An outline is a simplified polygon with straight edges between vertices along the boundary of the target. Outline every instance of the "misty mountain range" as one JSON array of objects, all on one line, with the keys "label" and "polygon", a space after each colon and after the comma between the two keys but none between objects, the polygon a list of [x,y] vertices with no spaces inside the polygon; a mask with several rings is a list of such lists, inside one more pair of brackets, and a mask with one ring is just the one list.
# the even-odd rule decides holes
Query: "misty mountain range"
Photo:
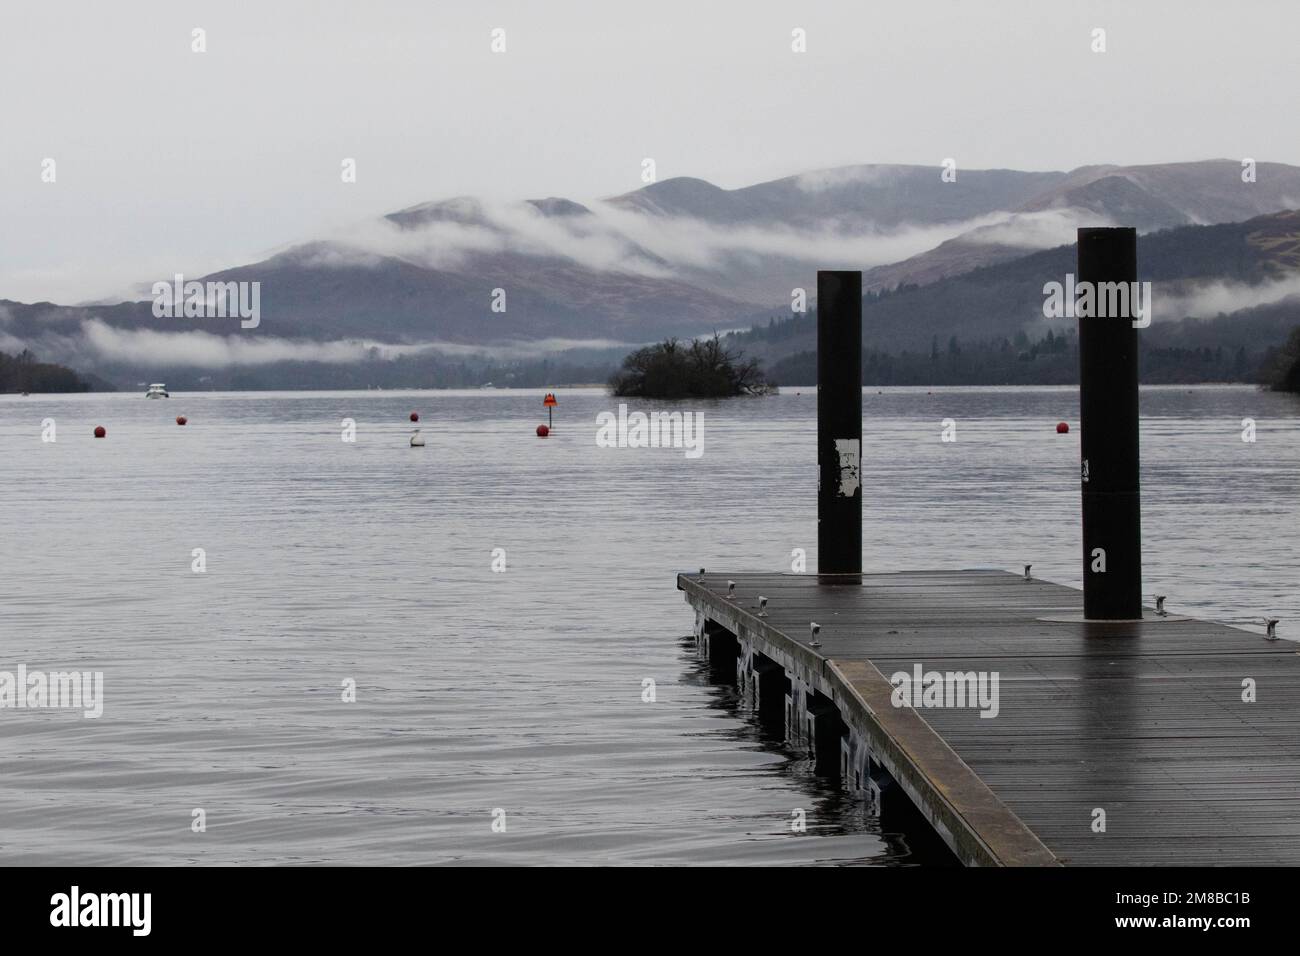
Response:
[{"label": "misty mountain range", "polygon": [[[181,381],[234,368],[272,370],[287,363],[369,368],[348,381],[384,383],[379,364],[435,354],[443,362],[485,354],[498,361],[534,359],[563,352],[608,361],[637,343],[789,321],[789,334],[750,338],[771,361],[807,348],[807,331],[790,309],[792,289],[805,288],[812,303],[817,268],[861,268],[868,293],[865,340],[886,349],[925,349],[935,336],[976,340],[1012,335],[1040,320],[1041,284],[1074,268],[1070,246],[1079,225],[1130,225],[1151,236],[1139,243],[1141,278],[1158,281],[1157,323],[1265,307],[1282,333],[1300,287],[1300,221],[1285,212],[1300,208],[1300,167],[1260,162],[1254,182],[1243,182],[1240,162],[1216,160],[1147,166],[1089,166],[1062,173],[959,169],[955,182],[943,182],[940,167],[865,165],[815,171],[729,191],[692,177],[670,179],[594,203],[556,197],[508,203],[462,197],[412,206],[338,234],[290,246],[263,260],[201,278],[261,282],[261,322],[245,331],[231,318],[154,318],[148,298],[151,282],[172,276],[145,277],[139,301],[76,306],[0,301],[0,350],[30,349],[39,355],[128,385],[143,377]],[[872,294],[900,289],[907,294],[876,300]]]},{"label": "misty mountain range", "polygon": [[[1139,245],[1139,276],[1152,284],[1153,324],[1139,334],[1139,356],[1147,382],[1250,381],[1300,323],[1300,211],[1285,211],[1234,223],[1166,229],[1147,235]],[[1077,381],[1077,358],[1072,359],[1076,320],[1043,318],[1043,277],[1064,276],[1076,268],[1076,250],[1072,245],[1052,248],[926,283],[867,293],[863,305],[864,350],[901,359],[878,363],[876,384],[924,384],[932,380],[948,384],[1069,383]],[[752,356],[765,359],[779,381],[794,384],[815,381],[816,320],[814,315],[777,318],[733,337],[733,344]],[[1046,336],[1066,350],[1048,371],[1045,363],[1007,366],[1025,358],[1025,350]],[[937,359],[941,354],[950,358],[931,364],[907,359]]]}]

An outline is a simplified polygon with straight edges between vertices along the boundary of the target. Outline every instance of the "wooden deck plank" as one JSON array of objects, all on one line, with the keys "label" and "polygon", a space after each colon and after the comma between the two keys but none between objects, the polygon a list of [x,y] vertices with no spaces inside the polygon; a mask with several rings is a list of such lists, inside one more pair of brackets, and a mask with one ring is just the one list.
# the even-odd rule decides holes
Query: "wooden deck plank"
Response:
[{"label": "wooden deck plank", "polygon": [[[1081,591],[1000,571],[970,570],[863,574],[860,584],[828,583],[811,574],[682,574],[677,581],[691,603],[713,620],[724,618],[737,628],[846,686],[845,696],[886,739],[914,757],[923,777],[994,854],[997,862],[1154,865],[1300,864],[1300,656],[1295,645],[1214,622],[1183,618],[1100,624],[1059,620],[1082,610]],[[919,664],[926,670],[996,673],[999,677],[998,716],[986,719],[974,708],[895,708],[889,701],[889,675]],[[1091,829],[1096,807],[1106,810],[1106,832]],[[1256,701],[1242,701],[1243,680],[1255,681]],[[816,648],[809,643],[811,621],[820,625]],[[765,617],[759,617],[759,595],[768,599]]]}]

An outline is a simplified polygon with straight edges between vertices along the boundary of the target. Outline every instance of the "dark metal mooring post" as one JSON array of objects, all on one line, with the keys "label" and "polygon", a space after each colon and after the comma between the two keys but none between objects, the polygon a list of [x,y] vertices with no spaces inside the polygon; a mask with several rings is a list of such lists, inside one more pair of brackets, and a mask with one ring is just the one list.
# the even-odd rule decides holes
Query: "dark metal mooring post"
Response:
[{"label": "dark metal mooring post", "polygon": [[1110,299],[1128,302],[1128,315],[1099,315],[1100,304],[1108,299],[1102,283],[1124,283],[1131,292],[1137,279],[1135,228],[1082,228],[1078,230],[1078,283],[1090,283],[1096,293],[1091,314],[1079,314],[1081,465],[1084,607],[1086,619],[1110,620],[1137,619],[1142,617],[1137,330],[1130,319],[1135,305],[1127,294]]},{"label": "dark metal mooring post", "polygon": [[859,575],[862,569],[861,458],[862,412],[862,368],[861,333],[862,311],[862,273],[855,271],[819,271],[817,291],[818,341],[817,363],[818,377],[818,426],[817,453],[819,473],[818,508],[818,573]]}]

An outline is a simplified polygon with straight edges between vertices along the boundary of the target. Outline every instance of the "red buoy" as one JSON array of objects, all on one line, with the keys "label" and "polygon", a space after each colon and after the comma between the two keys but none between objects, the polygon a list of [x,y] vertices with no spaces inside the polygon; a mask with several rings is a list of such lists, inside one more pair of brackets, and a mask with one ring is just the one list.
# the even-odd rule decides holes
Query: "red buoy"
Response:
[{"label": "red buoy", "polygon": [[98,438],[102,438],[106,437],[106,429],[102,426],[96,426],[94,430],[94,437]]},{"label": "red buoy", "polygon": [[1069,432],[1069,427],[1068,423],[1064,422],[1059,422],[1056,427],[1056,432],[1059,434],[1065,434]]},{"label": "red buoy", "polygon": [[549,430],[548,426],[544,425],[538,425],[536,431],[537,437],[547,437],[549,434]]},{"label": "red buoy", "polygon": [[410,414],[409,418],[411,422],[418,422],[420,417],[418,412],[413,411]]},{"label": "red buoy", "polygon": [[183,426],[187,424],[187,418],[182,415],[176,418],[176,425]]}]

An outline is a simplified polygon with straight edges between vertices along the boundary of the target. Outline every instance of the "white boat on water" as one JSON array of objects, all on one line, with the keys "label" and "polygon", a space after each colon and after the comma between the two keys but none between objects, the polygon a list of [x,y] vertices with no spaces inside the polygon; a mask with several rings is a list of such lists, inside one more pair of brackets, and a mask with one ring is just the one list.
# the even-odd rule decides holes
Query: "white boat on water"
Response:
[{"label": "white boat on water", "polygon": [[159,383],[149,385],[145,397],[151,399],[169,398],[169,393],[167,392],[165,384]]}]

